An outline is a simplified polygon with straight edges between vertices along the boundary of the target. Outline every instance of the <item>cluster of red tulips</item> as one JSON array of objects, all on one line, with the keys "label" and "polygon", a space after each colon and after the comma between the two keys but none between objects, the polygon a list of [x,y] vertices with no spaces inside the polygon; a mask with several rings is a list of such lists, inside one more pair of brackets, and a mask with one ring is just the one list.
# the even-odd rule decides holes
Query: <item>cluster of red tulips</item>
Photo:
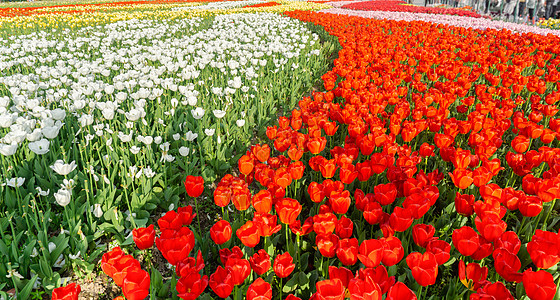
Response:
[{"label": "cluster of red tulips", "polygon": [[265,7],[276,6],[280,5],[280,4],[274,1],[272,1],[270,2],[258,3],[256,4],[244,6],[244,8],[252,8]]},{"label": "cluster of red tulips", "polygon": [[140,263],[131,255],[127,255],[118,247],[115,248],[104,254],[101,260],[101,268],[108,276],[112,278],[117,285],[122,288],[123,293],[126,298],[130,300],[140,300],[144,299],[148,296],[150,288],[150,275],[144,270],[142,270]]},{"label": "cluster of red tulips", "polygon": [[[223,299],[243,292],[250,299],[421,299],[433,296],[438,299],[511,299],[524,294],[533,300],[552,300],[557,292],[557,265],[560,261],[560,235],[554,221],[556,199],[560,197],[560,168],[558,102],[560,38],[554,36],[520,35],[505,31],[464,29],[422,22],[400,22],[297,11],[285,15],[322,26],[331,34],[337,36],[343,47],[331,70],[323,76],[325,92],[315,92],[301,100],[298,108],[265,131],[271,142],[252,146],[238,161],[238,169],[223,177],[212,193],[215,205],[222,208],[222,217],[206,233],[214,243],[213,250],[204,253],[217,269],[206,270],[200,250],[195,258],[188,255],[205,241],[196,241],[189,226],[195,216],[191,206],[168,212],[158,222],[161,233],[155,242],[158,248],[174,267],[178,277],[177,295],[183,299],[194,299],[205,292]],[[190,176],[184,183],[190,197],[203,195],[203,178]]]},{"label": "cluster of red tulips", "polygon": [[357,2],[344,5],[342,8],[355,10],[370,11],[380,11],[403,12],[417,13],[438,14],[442,14],[464,16],[478,18],[482,17],[481,15],[470,10],[455,8],[431,7],[417,6],[409,5],[404,1],[389,1],[375,0],[373,1],[369,1]]}]

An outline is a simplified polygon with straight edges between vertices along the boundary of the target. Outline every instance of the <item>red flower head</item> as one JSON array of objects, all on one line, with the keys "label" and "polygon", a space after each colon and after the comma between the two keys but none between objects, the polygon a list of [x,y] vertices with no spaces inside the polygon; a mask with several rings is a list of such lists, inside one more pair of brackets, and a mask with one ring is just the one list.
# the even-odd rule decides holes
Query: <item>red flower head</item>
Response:
[{"label": "red flower head", "polygon": [[320,236],[324,236],[333,233],[335,229],[337,224],[337,220],[336,216],[332,213],[328,212],[329,213],[318,214],[314,216],[313,217],[313,229],[315,233]]},{"label": "red flower head", "polygon": [[251,270],[251,266],[249,261],[245,259],[237,258],[232,258],[227,260],[226,264],[226,268],[228,272],[232,275],[232,283],[235,285],[241,285],[250,274]]},{"label": "red flower head", "polygon": [[182,227],[179,231],[171,230],[166,230],[162,231],[160,237],[156,238],[156,246],[161,252],[164,257],[170,264],[175,265],[180,261],[184,260],[189,254],[194,247],[195,243],[195,239],[194,234],[188,227]]},{"label": "red flower head", "polygon": [[426,252],[422,254],[418,252],[413,252],[407,256],[406,261],[412,272],[412,274],[415,279],[421,286],[425,287],[434,284],[436,280],[438,271],[438,266],[435,255],[430,252]]},{"label": "red flower head", "polygon": [[221,245],[225,243],[230,240],[232,233],[232,228],[229,222],[225,220],[220,220],[213,225],[210,230],[210,236],[213,241],[218,245]]},{"label": "red flower head", "polygon": [[343,284],[341,280],[337,279],[332,279],[330,280],[325,280],[317,282],[316,285],[318,299],[323,300],[344,300],[344,293],[345,289]]},{"label": "red flower head", "polygon": [[137,247],[141,250],[147,249],[152,247],[154,243],[155,239],[155,233],[154,226],[153,224],[146,228],[137,228],[132,231],[133,237],[133,239]]},{"label": "red flower head", "polygon": [[289,253],[290,252],[285,252],[285,253],[277,256],[274,261],[273,268],[276,275],[281,278],[285,278],[289,276],[293,271],[295,268],[295,264],[293,264],[293,259]]},{"label": "red flower head", "polygon": [[[111,276],[115,282],[119,287],[122,287],[125,278],[128,271],[131,270],[140,269],[140,263],[135,258],[130,255],[122,255],[119,259],[115,261],[111,267],[114,271],[113,276]],[[108,268],[106,264],[105,269]]]},{"label": "red flower head", "polygon": [[340,267],[338,268],[333,266],[329,266],[328,270],[329,272],[329,278],[332,279],[336,279],[334,278],[341,280],[344,286],[347,287],[350,281],[354,276],[352,272],[348,269],[344,267]]},{"label": "red flower head", "polygon": [[330,235],[321,236],[317,236],[316,239],[316,243],[317,247],[321,254],[325,257],[331,258],[335,256],[337,247],[338,245],[339,238],[334,234],[328,234]]},{"label": "red flower head", "polygon": [[261,249],[259,251],[252,256],[249,260],[252,268],[258,275],[262,275],[267,272],[270,268],[271,266],[270,257],[266,252],[265,250]]},{"label": "red flower head", "polygon": [[272,299],[272,290],[271,285],[259,277],[251,284],[247,290],[246,300],[268,300]]},{"label": "red flower head", "polygon": [[52,300],[77,300],[79,295],[81,291],[81,286],[75,283],[71,283],[66,286],[57,288],[52,291]]},{"label": "red flower head", "polygon": [[332,178],[338,168],[337,164],[335,159],[328,160],[324,159],[322,163],[319,164],[319,169],[323,177],[327,179]]},{"label": "red flower head", "polygon": [[122,286],[123,293],[126,299],[135,300],[143,300],[148,296],[150,288],[150,275],[145,271],[139,268],[136,269],[128,270]]},{"label": "red flower head", "polygon": [[353,228],[353,223],[351,219],[344,216],[341,216],[341,217],[336,226],[336,234],[341,238],[349,238],[352,236]]},{"label": "red flower head", "polygon": [[382,300],[382,293],[381,289],[378,284],[369,278],[365,280],[358,278],[352,278],[349,283],[348,289],[350,294],[350,299],[363,300],[369,299],[374,300]]},{"label": "red flower head", "polygon": [[115,247],[110,251],[103,254],[100,265],[104,273],[105,273],[110,277],[112,278],[117,271],[116,267],[115,266],[116,262],[120,260],[121,257],[125,255],[125,253],[119,248],[121,247]]},{"label": "red flower head", "polygon": [[253,196],[252,200],[252,204],[256,212],[263,213],[269,213],[272,208],[272,201],[273,203],[272,194],[267,190],[260,190],[258,193]]},{"label": "red flower head", "polygon": [[224,207],[227,206],[230,202],[232,197],[232,193],[231,188],[224,186],[218,186],[214,191],[214,201],[216,205],[220,207]]},{"label": "red flower head", "polygon": [[204,187],[204,179],[200,176],[196,176],[188,175],[184,183],[187,193],[190,197],[194,197],[194,198],[198,197],[203,193]]},{"label": "red flower head", "polygon": [[524,288],[527,295],[531,300],[552,300],[556,293],[556,286],[553,275],[544,270],[534,272],[528,268],[523,274],[523,279],[522,279]]},{"label": "red flower head", "polygon": [[358,248],[359,242],[355,237],[351,239],[340,239],[336,253],[338,258],[342,263],[343,265],[350,266],[354,265],[358,259]]},{"label": "red flower head", "polygon": [[408,209],[403,208],[399,207],[395,207],[392,214],[390,215],[389,222],[390,226],[396,231],[401,232],[405,231],[410,227],[414,220],[411,211]]},{"label": "red flower head", "polygon": [[415,243],[419,246],[425,249],[428,243],[433,237],[435,233],[435,229],[432,225],[422,224],[417,224],[413,226],[412,233],[413,239]]},{"label": "red flower head", "polygon": [[269,145],[267,144],[263,144],[262,146],[258,144],[250,148],[252,152],[252,153],[259,161],[263,163],[267,161],[270,156],[271,149]]},{"label": "red flower head", "polygon": [[464,285],[471,290],[475,291],[479,289],[486,280],[487,279],[488,271],[488,267],[482,267],[476,263],[469,263],[466,267],[464,262],[461,260],[459,263],[459,278]]},{"label": "red flower head", "polygon": [[348,210],[351,204],[350,193],[348,190],[344,190],[340,192],[338,191],[333,191],[331,192],[329,200],[329,204],[333,212],[337,214],[345,214]]},{"label": "red flower head", "polygon": [[448,173],[456,187],[460,189],[465,189],[469,187],[473,182],[474,181],[472,171],[468,169],[455,169],[453,173]]},{"label": "red flower head", "polygon": [[260,241],[260,237],[258,227],[253,221],[249,220],[236,231],[237,236],[245,246],[252,248],[256,246]]},{"label": "red flower head", "polygon": [[408,288],[405,284],[401,282],[397,282],[395,285],[390,288],[387,294],[387,296],[385,300],[417,300],[417,298],[413,291]]},{"label": "red flower head", "polygon": [[374,190],[375,194],[375,198],[379,204],[383,206],[386,205],[393,203],[397,196],[397,187],[392,183],[389,183],[385,184],[380,184],[376,186],[375,186]]},{"label": "red flower head", "polygon": [[449,260],[450,256],[451,245],[445,241],[436,239],[432,239],[428,244],[426,248],[427,251],[431,252],[435,255],[438,265],[442,265]]},{"label": "red flower head", "polygon": [[502,282],[497,282],[492,284],[488,283],[481,288],[477,290],[477,293],[471,295],[470,299],[473,300],[499,299],[502,300],[516,300]]},{"label": "red flower head", "polygon": [[234,246],[231,250],[226,248],[220,249],[219,252],[220,259],[223,265],[225,265],[230,258],[243,258],[244,256],[243,252],[241,250],[238,246]]},{"label": "red flower head", "polygon": [[309,185],[307,190],[310,197],[313,202],[318,203],[322,202],[325,196],[323,192],[323,186],[320,184],[316,182],[311,182]]},{"label": "red flower head", "polygon": [[560,262],[560,252],[558,249],[560,239],[558,234],[552,232],[544,231],[537,229],[531,241],[527,245],[527,250],[534,264],[539,268],[546,269],[550,268],[554,266]]},{"label": "red flower head", "polygon": [[511,253],[516,254],[519,252],[521,246],[521,242],[517,234],[513,231],[505,231],[499,238],[494,241],[494,246],[496,250],[499,249],[505,249]]},{"label": "red flower head", "polygon": [[501,276],[508,281],[520,282],[522,279],[522,274],[518,272],[521,267],[521,263],[517,255],[513,254],[508,251],[504,249],[499,249],[494,251],[493,255],[494,259],[494,265],[497,273]]},{"label": "red flower head", "polygon": [[263,237],[267,237],[277,232],[281,229],[281,225],[277,224],[277,215],[271,215],[267,213],[255,213],[254,216],[253,221],[257,226],[259,231],[259,235]]},{"label": "red flower head", "polygon": [[457,213],[458,213],[465,216],[471,216],[474,212],[474,203],[475,199],[474,195],[471,195],[461,194],[457,192],[456,194],[455,201],[455,206]]},{"label": "red flower head", "polygon": [[366,267],[371,268],[378,266],[381,262],[384,252],[384,245],[381,241],[374,239],[364,240],[359,248],[359,254],[357,255],[359,259]]},{"label": "red flower head", "polygon": [[208,276],[202,276],[198,273],[190,273],[185,276],[181,276],[177,282],[176,289],[180,298],[186,300],[193,300],[197,299],[200,295],[206,288],[208,284]]},{"label": "red flower head", "polygon": [[453,245],[461,254],[465,256],[469,256],[476,252],[479,247],[479,237],[477,233],[472,228],[467,226],[462,227],[454,230],[452,236]]},{"label": "red flower head", "polygon": [[251,174],[252,170],[253,171],[255,163],[253,158],[251,156],[247,155],[244,155],[238,160],[238,164],[239,170],[242,174],[247,175]]},{"label": "red flower head", "polygon": [[394,265],[400,262],[404,256],[404,250],[401,240],[394,236],[389,237],[381,239],[383,243],[383,253],[382,262],[385,266],[389,267]]},{"label": "red flower head", "polygon": [[301,161],[297,161],[290,164],[288,168],[291,178],[295,180],[298,180],[302,178],[304,174],[305,169],[305,165]]},{"label": "red flower head", "polygon": [[297,200],[289,198],[283,198],[276,203],[275,206],[276,211],[279,217],[281,222],[285,224],[291,224],[296,221],[302,209],[302,206]]},{"label": "red flower head", "polygon": [[179,277],[183,277],[186,276],[191,273],[199,273],[204,267],[205,266],[203,257],[202,256],[201,250],[198,250],[196,259],[193,257],[188,257],[184,260],[178,263],[176,267],[176,273]]},{"label": "red flower head", "polygon": [[227,270],[220,266],[218,266],[217,270],[210,276],[209,283],[210,288],[221,298],[227,298],[232,292],[234,287],[233,280],[233,275]]}]

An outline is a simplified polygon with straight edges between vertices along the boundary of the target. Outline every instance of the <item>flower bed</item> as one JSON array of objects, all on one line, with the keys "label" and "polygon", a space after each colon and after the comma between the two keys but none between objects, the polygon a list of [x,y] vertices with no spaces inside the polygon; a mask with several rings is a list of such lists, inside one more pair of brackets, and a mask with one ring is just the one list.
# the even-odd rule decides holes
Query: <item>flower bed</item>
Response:
[{"label": "flower bed", "polygon": [[[27,249],[23,255],[17,251],[4,254],[0,260],[4,264],[19,262],[15,269],[0,268],[0,284],[20,287],[36,283],[32,275],[37,273],[44,288],[51,289],[61,283],[60,276],[68,269],[88,273],[93,270],[101,252],[97,247],[105,235],[131,243],[130,226],[142,226],[149,222],[150,212],[180,206],[179,186],[185,173],[202,173],[208,181],[230,168],[228,164],[243,154],[254,134],[264,130],[278,110],[293,106],[326,70],[328,59],[336,48],[332,41],[298,21],[271,13],[226,14],[213,17],[166,20],[128,20],[92,27],[14,35],[0,41],[1,88],[0,107],[0,164],[4,171],[0,179],[1,222],[14,222],[2,229],[3,239],[0,248]],[[280,86],[275,83],[294,78]]]},{"label": "flower bed", "polygon": [[[248,299],[342,299],[347,295],[355,299],[459,299],[467,296],[471,299],[554,299],[557,290],[560,235],[556,200],[560,195],[558,160],[560,123],[557,114],[559,72],[558,37],[446,27],[422,22],[409,23],[297,11],[286,15],[325,27],[343,46],[333,69],[322,76],[325,91],[303,98],[289,116],[278,118],[278,124],[267,128],[268,143],[253,145],[238,161],[238,167],[207,193],[222,210],[221,218],[204,234],[193,225],[193,208],[189,206],[168,212],[157,221],[161,232],[155,243],[174,269],[178,278],[175,294],[182,299],[239,297],[246,294]],[[195,198],[203,194],[202,178],[188,176],[184,184],[188,194]],[[121,260],[130,260],[116,248],[104,255],[102,266],[119,266]],[[126,297],[128,288],[126,279],[122,285]]]},{"label": "flower bed", "polygon": [[374,1],[364,1],[356,2],[344,5],[342,8],[347,9],[369,11],[380,11],[403,12],[417,13],[438,14],[451,15],[466,16],[476,18],[481,18],[482,16],[475,12],[469,10],[456,8],[428,7],[409,5],[403,1],[390,1],[376,0]]}]

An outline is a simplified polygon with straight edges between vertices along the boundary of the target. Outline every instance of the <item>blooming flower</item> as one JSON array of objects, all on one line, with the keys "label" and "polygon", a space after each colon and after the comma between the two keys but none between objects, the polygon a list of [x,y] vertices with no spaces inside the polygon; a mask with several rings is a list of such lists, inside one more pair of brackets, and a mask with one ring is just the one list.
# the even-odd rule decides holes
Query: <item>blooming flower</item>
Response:
[{"label": "blooming flower", "polygon": [[57,160],[50,168],[56,172],[57,174],[65,176],[72,172],[76,168],[76,164],[74,160],[69,164],[65,164],[63,160]]}]

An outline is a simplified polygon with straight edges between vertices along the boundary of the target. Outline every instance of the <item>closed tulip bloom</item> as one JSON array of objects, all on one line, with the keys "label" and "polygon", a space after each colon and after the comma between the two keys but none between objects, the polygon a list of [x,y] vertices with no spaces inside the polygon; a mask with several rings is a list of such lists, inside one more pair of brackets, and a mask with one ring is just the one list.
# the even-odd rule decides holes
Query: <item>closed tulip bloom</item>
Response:
[{"label": "closed tulip bloom", "polygon": [[338,245],[339,238],[334,234],[328,234],[330,235],[321,236],[317,236],[316,239],[316,243],[317,247],[320,252],[324,257],[331,258],[335,256]]},{"label": "closed tulip bloom", "polygon": [[179,231],[171,230],[166,230],[162,231],[160,237],[156,238],[156,246],[161,252],[164,257],[170,264],[174,265],[188,257],[189,253],[191,252],[194,247],[195,241],[194,233],[187,227],[182,227]]},{"label": "closed tulip bloom", "polygon": [[232,274],[221,266],[219,266],[216,270],[210,277],[209,281],[209,285],[212,290],[217,295],[222,298],[227,298],[232,292],[234,287]]},{"label": "closed tulip bloom", "polygon": [[226,268],[229,273],[232,274],[232,281],[234,285],[241,285],[250,274],[251,270],[250,262],[245,259],[236,258],[232,258],[227,260],[226,264]]},{"label": "closed tulip bloom", "polygon": [[179,297],[186,300],[197,299],[200,295],[206,288],[208,285],[208,276],[202,276],[198,273],[190,273],[185,276],[181,276],[178,281],[176,287],[177,292]]},{"label": "closed tulip bloom", "polygon": [[230,240],[232,234],[232,230],[231,226],[229,222],[225,220],[220,220],[213,225],[210,230],[210,234],[211,238],[216,244],[221,245],[225,243]]},{"label": "closed tulip bloom", "polygon": [[256,224],[252,221],[249,220],[236,231],[237,236],[245,246],[252,248],[256,246],[260,241],[260,237],[258,228]]},{"label": "closed tulip bloom", "polygon": [[154,243],[155,239],[155,233],[154,226],[153,224],[145,228],[137,228],[132,231],[133,237],[133,239],[138,248],[141,250],[147,249],[152,247]]},{"label": "closed tulip bloom", "polygon": [[325,280],[317,282],[316,285],[318,299],[325,300],[344,300],[344,294],[345,288],[341,280],[337,279],[332,279],[330,280]]},{"label": "closed tulip bloom", "polygon": [[453,245],[461,254],[465,256],[469,256],[476,252],[479,247],[479,241],[478,234],[472,228],[467,226],[462,227],[454,230],[452,236]]},{"label": "closed tulip bloom", "polygon": [[272,299],[272,290],[271,285],[259,277],[251,284],[247,290],[247,294],[246,299],[249,300],[268,300]]},{"label": "closed tulip bloom", "polygon": [[139,268],[128,271],[126,276],[122,287],[124,296],[128,299],[133,300],[143,300],[148,296],[150,287],[150,275],[145,271]]},{"label": "closed tulip bloom", "polygon": [[359,243],[357,239],[353,238],[354,239],[340,239],[336,253],[338,258],[342,263],[343,265],[350,266],[354,265],[358,259],[358,247]]},{"label": "closed tulip bloom", "polygon": [[408,288],[405,284],[401,282],[398,282],[390,288],[387,294],[386,300],[417,300],[417,298],[413,291]]},{"label": "closed tulip bloom", "polygon": [[66,286],[57,288],[53,290],[52,295],[52,300],[77,300],[79,295],[81,291],[81,286],[75,283],[71,283]]},{"label": "closed tulip bloom", "polygon": [[289,198],[283,198],[275,204],[275,208],[281,222],[289,225],[296,221],[302,209],[302,206],[297,200]]},{"label": "closed tulip bloom", "polygon": [[275,273],[279,278],[283,278],[287,277],[292,273],[295,268],[295,264],[293,264],[293,259],[289,253],[290,252],[285,252],[285,253],[277,256],[274,261],[273,268]]},{"label": "closed tulip bloom", "polygon": [[204,179],[200,176],[196,176],[188,175],[184,183],[187,193],[190,197],[194,197],[194,198],[198,197],[203,193],[204,187]]},{"label": "closed tulip bloom", "polygon": [[417,224],[413,226],[412,233],[413,239],[415,243],[419,246],[425,249],[428,243],[433,237],[435,233],[435,229],[432,225],[422,224]]},{"label": "closed tulip bloom", "polygon": [[435,255],[430,252],[426,252],[422,254],[418,252],[413,252],[407,256],[406,261],[412,272],[412,274],[415,279],[421,286],[425,287],[429,285],[433,285],[436,281],[438,270],[438,266]]},{"label": "closed tulip bloom", "polygon": [[554,281],[553,275],[544,270],[540,270],[534,273],[530,268],[523,273],[523,279],[522,279],[524,288],[527,295],[531,300],[552,300],[556,294],[556,285]]}]

